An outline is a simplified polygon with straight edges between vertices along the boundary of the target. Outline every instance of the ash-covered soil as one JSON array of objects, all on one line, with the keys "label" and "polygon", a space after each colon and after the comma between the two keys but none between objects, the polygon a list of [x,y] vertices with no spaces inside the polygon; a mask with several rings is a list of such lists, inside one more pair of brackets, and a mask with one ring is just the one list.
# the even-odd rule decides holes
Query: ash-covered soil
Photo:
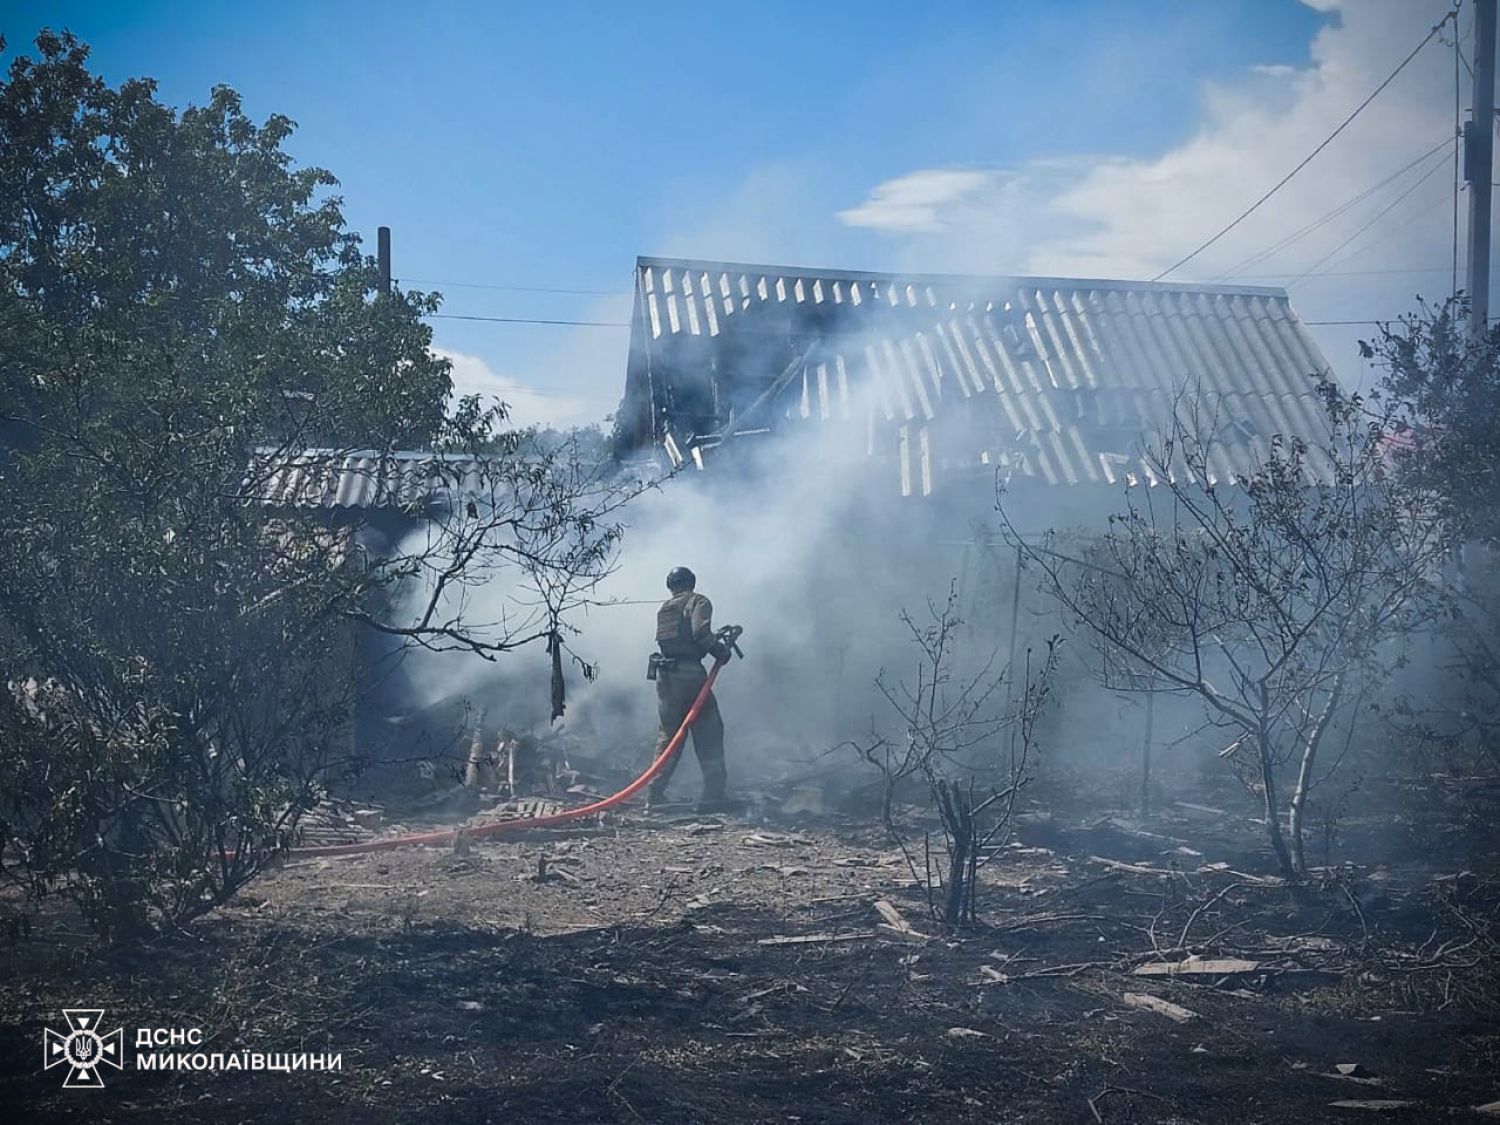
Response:
[{"label": "ash-covered soil", "polygon": [[[393,1122],[1141,1122],[1484,1121],[1475,1108],[1500,1099],[1500,1026],[1495,1019],[1497,884],[1480,871],[1409,867],[1343,868],[1300,895],[1265,875],[1254,835],[1201,817],[1033,823],[983,870],[978,924],[948,933],[929,916],[923,889],[877,824],[825,817],[805,822],[627,815],[604,827],[290,864],[260,880],[193,931],[131,955],[95,953],[67,915],[44,917],[31,938],[6,947],[0,993],[0,1102],[16,1121]],[[141,1027],[202,1028],[206,1051],[339,1051],[340,1073],[108,1073],[106,1090],[62,1090],[59,1070],[41,1071],[43,1028],[60,1026],[62,1007],[104,1007],[108,1026]]]}]

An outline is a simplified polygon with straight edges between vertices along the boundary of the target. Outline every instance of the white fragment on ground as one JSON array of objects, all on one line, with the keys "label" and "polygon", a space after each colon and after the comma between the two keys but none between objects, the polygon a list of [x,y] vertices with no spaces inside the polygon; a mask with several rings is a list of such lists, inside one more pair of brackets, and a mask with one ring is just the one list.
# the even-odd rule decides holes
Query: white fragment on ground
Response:
[{"label": "white fragment on ground", "polygon": [[1176,1004],[1148,994],[1134,993],[1124,993],[1122,999],[1126,1007],[1154,1012],[1179,1023],[1184,1023],[1199,1018],[1198,1013]]}]

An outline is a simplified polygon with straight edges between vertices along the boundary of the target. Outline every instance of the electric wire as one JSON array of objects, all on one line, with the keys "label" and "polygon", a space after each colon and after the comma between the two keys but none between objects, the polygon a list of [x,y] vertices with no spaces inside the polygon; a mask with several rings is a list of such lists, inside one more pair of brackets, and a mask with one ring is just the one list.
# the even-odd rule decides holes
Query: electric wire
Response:
[{"label": "electric wire", "polygon": [[568,326],[623,328],[631,327],[628,321],[598,321],[556,318],[541,318],[490,316],[443,313],[431,313],[425,315],[430,319],[441,319],[493,323]]},{"label": "electric wire", "polygon": [[[1447,264],[1438,266],[1420,267],[1386,268],[1363,270],[1335,271],[1322,271],[1317,275],[1317,279],[1323,278],[1447,273],[1451,267]],[[1284,273],[1268,274],[1242,274],[1237,280],[1271,280],[1300,277],[1297,271],[1289,271]]]},{"label": "electric wire", "polygon": [[[1305,326],[1363,326],[1388,324],[1401,319],[1397,316],[1384,319],[1345,319],[1310,321],[1301,321]],[[1489,317],[1492,322],[1500,319],[1500,317]]]},{"label": "electric wire", "polygon": [[[1429,274],[1448,273],[1450,265],[1410,267],[1342,271],[1326,270],[1313,275],[1291,271],[1282,273],[1250,274],[1240,275],[1236,280],[1245,281],[1261,280],[1270,281],[1285,280],[1288,285],[1331,278]],[[627,321],[589,321],[558,318],[550,319],[519,317],[435,313],[426,315],[428,319],[449,319],[476,323],[572,327],[574,326],[621,329],[631,327]]]},{"label": "electric wire", "polygon": [[1385,90],[1417,55],[1439,32],[1451,20],[1455,20],[1464,0],[1458,0],[1453,9],[1448,12],[1386,78],[1307,156],[1270,189],[1219,231],[1188,254],[1155,276],[1151,281],[1159,281],[1191,261],[1226,235],[1257,210],[1309,164],[1341,134],[1378,95]]},{"label": "electric wire", "polygon": [[1445,139],[1372,186],[1367,188],[1303,227],[1293,232],[1269,247],[1245,259],[1216,277],[1222,279],[1228,279],[1238,275],[1243,276],[1242,271],[1263,261],[1295,242],[1344,214],[1453,142],[1451,137]]},{"label": "electric wire", "polygon": [[496,283],[483,283],[413,278],[398,279],[404,284],[439,286],[517,292],[570,295],[627,296],[630,290],[613,290],[586,288],[532,286],[516,284]]},{"label": "electric wire", "polygon": [[[1419,178],[1389,204],[1341,242],[1300,275],[1288,282],[1288,286],[1295,285],[1317,275],[1321,267],[1327,264],[1352,243],[1408,198],[1435,173],[1443,167],[1446,162],[1446,157],[1442,160],[1436,162]],[[1346,261],[1370,248],[1373,242],[1340,261]],[[1443,202],[1447,202],[1447,194],[1445,190]]]}]

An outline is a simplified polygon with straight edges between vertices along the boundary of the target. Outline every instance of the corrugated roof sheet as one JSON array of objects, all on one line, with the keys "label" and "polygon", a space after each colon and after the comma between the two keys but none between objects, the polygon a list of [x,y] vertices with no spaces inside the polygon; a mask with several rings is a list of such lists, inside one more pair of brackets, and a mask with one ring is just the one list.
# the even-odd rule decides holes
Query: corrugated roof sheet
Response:
[{"label": "corrugated roof sheet", "polygon": [[248,498],[272,507],[342,509],[383,509],[415,511],[457,497],[476,497],[489,493],[495,478],[482,457],[402,451],[390,452],[311,449],[293,453],[263,448],[252,455],[244,486]]},{"label": "corrugated roof sheet", "polygon": [[935,469],[998,465],[1060,485],[1152,478],[1139,459],[1141,444],[1160,441],[1184,395],[1216,424],[1215,475],[1231,480],[1267,451],[1272,434],[1314,439],[1327,431],[1312,375],[1329,371],[1327,363],[1281,289],[1048,278],[988,278],[819,271],[701,261],[640,258],[624,419],[636,443],[707,444],[802,351],[806,357],[753,425],[859,421],[871,427],[871,453],[895,447],[904,492],[930,492]]}]

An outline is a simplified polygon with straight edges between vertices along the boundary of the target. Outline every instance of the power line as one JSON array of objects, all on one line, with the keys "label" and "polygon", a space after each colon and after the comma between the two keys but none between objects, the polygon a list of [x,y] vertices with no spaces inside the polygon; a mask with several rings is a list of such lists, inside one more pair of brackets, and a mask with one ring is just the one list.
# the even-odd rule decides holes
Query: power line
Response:
[{"label": "power line", "polygon": [[[1370,319],[1360,320],[1356,319],[1312,321],[1301,321],[1306,326],[1356,326],[1381,325],[1393,323],[1402,318],[1398,316],[1384,319]],[[1489,317],[1491,321],[1500,320],[1500,317]]]},{"label": "power line", "polygon": [[[1240,271],[1257,264],[1342,215],[1439,151],[1454,143],[1454,138],[1449,137],[1409,162],[1374,185],[1362,191],[1317,219],[1285,237],[1271,246],[1245,259],[1222,274],[1217,276],[1221,279],[1230,279],[1237,275],[1244,276]],[[1296,276],[1289,274],[1281,276]]]},{"label": "power line", "polygon": [[1428,34],[1349,116],[1305,158],[1268,191],[1227,225],[1190,253],[1154,277],[1152,281],[1159,281],[1199,255],[1226,235],[1257,210],[1315,158],[1391,83],[1448,22],[1457,16],[1463,0],[1458,0],[1454,8],[1429,30]]},{"label": "power line", "polygon": [[[1449,266],[1439,266],[1340,271],[1325,271],[1315,275],[1290,273],[1241,275],[1239,280],[1270,280],[1293,279],[1293,283],[1339,277],[1349,277],[1448,273]],[[434,313],[427,315],[429,319],[444,319],[484,323],[553,326],[616,328],[629,328],[630,322],[576,320]],[[1319,323],[1375,323],[1371,322],[1303,322],[1308,324]]]},{"label": "power line", "polygon": [[[1317,274],[1317,278],[1399,275],[1414,274],[1447,273],[1450,267],[1446,265],[1427,267],[1388,268],[1364,270],[1336,271],[1324,271]],[[1288,278],[1298,278],[1304,275],[1295,272],[1272,274],[1241,274],[1237,280],[1272,280]]]},{"label": "power line", "polygon": [[[1419,178],[1385,207],[1290,283],[1294,284],[1317,274],[1319,269],[1333,259],[1342,251],[1405,200],[1446,163],[1446,153],[1442,159],[1436,162]],[[1362,250],[1348,257],[1351,258],[1364,251]],[[1447,192],[1445,188],[1444,203],[1447,198]]]},{"label": "power line", "polygon": [[608,290],[584,288],[548,287],[493,283],[480,283],[426,279],[403,278],[398,280],[405,284],[427,285],[502,291],[578,295],[621,296],[628,295],[630,290]]},{"label": "power line", "polygon": [[444,319],[477,322],[517,324],[622,328],[630,328],[630,322],[613,322],[584,320],[486,316],[438,313],[426,314],[430,319]]}]

